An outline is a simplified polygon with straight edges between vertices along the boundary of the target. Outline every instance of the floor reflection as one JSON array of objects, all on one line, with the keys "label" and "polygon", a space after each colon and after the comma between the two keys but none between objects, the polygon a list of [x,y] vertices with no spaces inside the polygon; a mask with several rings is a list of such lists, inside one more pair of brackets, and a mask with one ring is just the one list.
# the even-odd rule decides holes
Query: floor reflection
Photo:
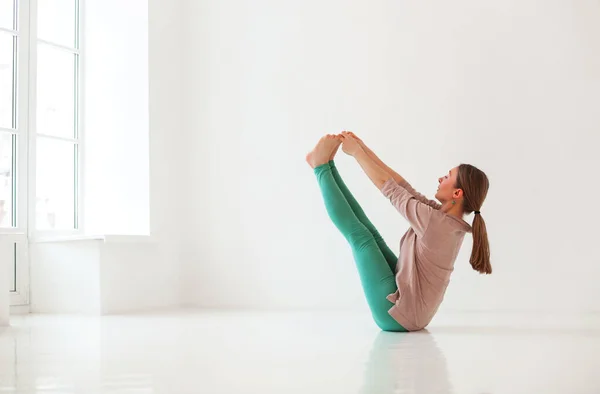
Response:
[{"label": "floor reflection", "polygon": [[375,338],[366,367],[364,385],[360,390],[360,394],[371,394],[375,393],[388,394],[449,394],[454,393],[450,381],[445,357],[430,332],[424,330],[419,332],[404,334],[389,332],[380,332]]}]

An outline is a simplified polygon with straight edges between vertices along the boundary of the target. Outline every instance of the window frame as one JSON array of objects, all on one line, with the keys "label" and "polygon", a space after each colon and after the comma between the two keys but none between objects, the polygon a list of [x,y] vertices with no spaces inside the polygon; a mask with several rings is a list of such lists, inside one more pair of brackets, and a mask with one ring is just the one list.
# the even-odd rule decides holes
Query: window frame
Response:
[{"label": "window frame", "polygon": [[[82,113],[83,104],[82,49],[82,32],[81,25],[83,0],[71,0],[75,2],[76,18],[75,25],[76,31],[74,47],[69,47],[46,40],[37,38],[38,13],[37,0],[19,0],[29,3],[30,38],[29,57],[30,64],[29,71],[29,130],[28,146],[29,150],[28,209],[28,237],[32,239],[80,235],[84,234],[83,195],[83,155],[84,147]],[[77,154],[74,165],[74,216],[75,224],[72,230],[38,230],[36,220],[36,200],[37,196],[36,189],[37,142],[40,138],[61,141],[74,144]],[[39,42],[73,54],[78,58],[74,68],[76,81],[75,93],[75,134],[73,138],[66,138],[37,133],[37,50]]]}]

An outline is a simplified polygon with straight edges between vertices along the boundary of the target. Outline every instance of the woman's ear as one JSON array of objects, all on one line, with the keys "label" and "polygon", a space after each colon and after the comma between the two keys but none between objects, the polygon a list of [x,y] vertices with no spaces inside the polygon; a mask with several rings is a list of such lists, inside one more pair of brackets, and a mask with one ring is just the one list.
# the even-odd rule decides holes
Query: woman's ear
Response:
[{"label": "woman's ear", "polygon": [[459,199],[463,197],[463,190],[461,189],[456,189],[453,194],[453,198],[455,199]]}]

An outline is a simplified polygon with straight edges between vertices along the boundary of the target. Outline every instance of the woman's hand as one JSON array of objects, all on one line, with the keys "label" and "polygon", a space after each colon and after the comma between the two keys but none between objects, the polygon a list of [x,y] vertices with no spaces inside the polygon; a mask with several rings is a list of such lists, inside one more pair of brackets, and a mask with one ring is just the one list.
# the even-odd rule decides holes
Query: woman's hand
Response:
[{"label": "woman's hand", "polygon": [[369,149],[361,138],[360,138],[354,133],[350,131],[341,131],[343,132],[339,135],[347,135],[355,139],[359,144],[363,150],[365,150],[366,153],[370,154]]},{"label": "woman's hand", "polygon": [[355,156],[359,152],[363,150],[357,138],[353,137],[349,132],[343,132],[340,134],[342,142],[342,148],[343,152],[351,156]]},{"label": "woman's hand", "polygon": [[354,133],[350,131],[343,131],[342,134],[347,134],[354,138],[358,141],[360,145],[364,147],[365,145],[363,141]]},{"label": "woman's hand", "polygon": [[361,140],[350,132],[345,131],[340,134],[340,136],[342,143],[342,150],[347,154],[352,156],[359,164],[371,180],[380,190],[387,181],[392,177],[385,169],[378,165],[375,159],[369,155],[368,148],[364,147]]}]

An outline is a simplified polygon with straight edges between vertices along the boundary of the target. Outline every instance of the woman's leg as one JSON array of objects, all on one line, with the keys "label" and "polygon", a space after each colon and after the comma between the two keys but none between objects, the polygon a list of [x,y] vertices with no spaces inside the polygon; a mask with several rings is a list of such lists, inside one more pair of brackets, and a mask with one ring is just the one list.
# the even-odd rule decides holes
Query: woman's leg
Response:
[{"label": "woman's leg", "polygon": [[334,224],[350,244],[366,299],[376,323],[383,331],[407,331],[387,313],[392,304],[386,299],[387,295],[394,293],[397,289],[394,272],[388,264],[373,235],[365,225],[358,218],[352,209],[334,178],[333,171],[329,162],[314,168],[314,172],[317,178],[328,214]]},{"label": "woman's leg", "polygon": [[332,170],[333,176],[339,188],[343,194],[354,213],[363,225],[370,231],[378,246],[385,258],[392,272],[396,272],[396,266],[398,262],[398,258],[387,245],[384,240],[370,220],[369,220],[364,211],[347,187],[343,181],[337,169],[333,160],[329,160],[329,164]]}]

